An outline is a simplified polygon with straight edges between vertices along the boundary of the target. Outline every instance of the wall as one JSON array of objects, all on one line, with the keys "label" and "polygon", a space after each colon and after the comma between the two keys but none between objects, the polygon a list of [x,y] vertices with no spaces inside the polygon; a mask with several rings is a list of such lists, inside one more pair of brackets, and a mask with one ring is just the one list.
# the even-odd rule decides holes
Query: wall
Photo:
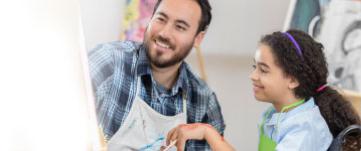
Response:
[{"label": "wall", "polygon": [[121,26],[121,21],[123,17],[123,8],[125,4],[126,0],[80,0],[81,8],[82,20],[84,28],[84,32],[86,43],[86,47],[89,49],[94,48],[97,44],[102,43],[118,40],[120,36]]},{"label": "wall", "polygon": [[289,3],[289,1],[281,0],[274,0],[270,1],[266,0],[216,0],[210,0],[213,7],[213,11],[214,19],[213,19],[208,33],[203,44],[204,53],[235,55],[252,55],[261,36],[268,33],[278,30],[282,30],[283,25],[286,15]]}]

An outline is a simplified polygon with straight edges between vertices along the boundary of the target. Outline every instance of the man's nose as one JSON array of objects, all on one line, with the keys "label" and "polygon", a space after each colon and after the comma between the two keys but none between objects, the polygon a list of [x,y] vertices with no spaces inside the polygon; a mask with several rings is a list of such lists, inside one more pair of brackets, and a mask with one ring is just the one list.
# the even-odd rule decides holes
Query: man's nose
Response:
[{"label": "man's nose", "polygon": [[164,39],[169,39],[170,38],[171,30],[171,26],[172,25],[168,24],[164,26],[162,26],[164,27],[160,30],[159,35],[160,36]]}]

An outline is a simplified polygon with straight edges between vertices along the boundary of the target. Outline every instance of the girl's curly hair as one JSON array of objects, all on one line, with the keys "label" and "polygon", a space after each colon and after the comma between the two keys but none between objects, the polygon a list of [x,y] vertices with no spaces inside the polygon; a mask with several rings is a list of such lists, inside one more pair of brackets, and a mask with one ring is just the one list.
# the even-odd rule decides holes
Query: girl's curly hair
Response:
[{"label": "girl's curly hair", "polygon": [[[313,97],[320,110],[323,117],[327,123],[332,135],[335,137],[344,129],[350,125],[355,124],[360,124],[360,118],[348,100],[347,102],[344,97],[331,87],[326,87],[322,92],[315,92],[319,87],[327,84],[328,71],[326,59],[323,50],[323,46],[321,43],[317,42],[310,36],[302,31],[296,30],[288,30],[287,33],[291,35],[297,41],[302,53],[298,55],[296,46],[283,32],[275,32],[263,37],[260,42],[270,47],[276,63],[283,71],[285,75],[291,76],[297,79],[300,85],[293,91],[296,97],[309,99],[309,98]],[[361,139],[359,136],[357,144],[361,144]],[[356,138],[354,140],[348,143],[355,143]]]}]

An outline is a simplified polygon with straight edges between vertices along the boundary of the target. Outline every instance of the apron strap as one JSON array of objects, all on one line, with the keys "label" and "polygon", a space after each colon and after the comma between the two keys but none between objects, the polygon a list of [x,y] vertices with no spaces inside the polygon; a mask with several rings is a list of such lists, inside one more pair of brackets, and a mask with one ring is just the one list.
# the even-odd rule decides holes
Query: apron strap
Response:
[{"label": "apron strap", "polygon": [[183,91],[182,94],[183,110],[183,113],[185,113],[187,117],[187,92],[182,90]]},{"label": "apron strap", "polygon": [[270,108],[266,111],[265,115],[262,120],[260,127],[260,132],[262,136],[264,133],[264,126],[265,122],[269,115],[272,110],[272,108]]},{"label": "apron strap", "polygon": [[140,86],[141,88],[141,79],[140,75],[137,79],[137,85],[136,92],[135,96],[139,96],[141,90]]},{"label": "apron strap", "polygon": [[[303,99],[301,100],[300,100],[296,102],[286,106],[282,107],[281,112],[279,113],[284,113],[286,109],[287,110],[291,108],[296,107],[304,103],[306,101]],[[279,130],[279,126],[280,118],[281,114],[277,117],[276,128],[276,135],[278,135]]]}]

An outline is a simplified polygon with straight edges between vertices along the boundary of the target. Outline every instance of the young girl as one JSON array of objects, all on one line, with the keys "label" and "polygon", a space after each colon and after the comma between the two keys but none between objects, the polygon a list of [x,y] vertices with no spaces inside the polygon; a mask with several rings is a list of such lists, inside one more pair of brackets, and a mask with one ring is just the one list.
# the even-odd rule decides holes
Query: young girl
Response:
[{"label": "young girl", "polygon": [[[360,119],[349,102],[344,99],[337,91],[327,85],[327,79],[328,73],[326,60],[323,51],[323,46],[304,32],[296,30],[290,30],[286,32],[275,32],[262,38],[258,49],[255,55],[255,69],[250,76],[253,83],[254,96],[257,100],[274,104],[263,115],[259,129],[260,134],[259,149],[261,151],[276,150],[281,151],[285,150],[310,151],[324,151],[328,149],[333,139],[344,129],[348,126],[354,124],[360,124]],[[187,124],[178,126],[169,132],[167,139],[167,144],[173,141],[177,141],[176,145],[178,150],[182,150],[187,139],[203,139],[207,140],[213,150],[234,150],[211,126],[204,124]],[[347,141],[349,143],[359,142],[359,140]],[[350,147],[350,144],[345,144],[346,147]]]}]

